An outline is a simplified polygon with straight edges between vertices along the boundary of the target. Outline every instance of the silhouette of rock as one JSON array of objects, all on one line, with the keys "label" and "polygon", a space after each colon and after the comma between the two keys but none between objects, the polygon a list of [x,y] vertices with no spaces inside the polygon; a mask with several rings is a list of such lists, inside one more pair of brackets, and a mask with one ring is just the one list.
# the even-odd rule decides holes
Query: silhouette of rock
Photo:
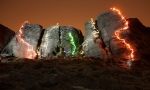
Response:
[{"label": "silhouette of rock", "polygon": [[4,26],[5,25],[0,24],[0,53],[1,51],[4,47],[12,38],[15,34],[15,32]]},{"label": "silhouette of rock", "polygon": [[150,48],[149,49],[150,43],[150,37],[149,39],[150,33],[150,28],[145,26],[136,18],[130,18],[126,20],[129,22],[129,30],[128,37],[126,37],[129,43],[130,41],[131,45],[135,48],[135,57],[139,58],[139,57],[147,59],[150,59],[150,52],[149,54]]}]

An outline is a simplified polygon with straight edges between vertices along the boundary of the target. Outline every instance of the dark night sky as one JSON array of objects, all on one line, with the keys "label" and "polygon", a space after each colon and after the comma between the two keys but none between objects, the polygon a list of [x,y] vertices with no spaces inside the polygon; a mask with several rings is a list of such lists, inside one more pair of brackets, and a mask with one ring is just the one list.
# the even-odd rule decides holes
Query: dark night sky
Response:
[{"label": "dark night sky", "polygon": [[56,23],[59,23],[59,25],[70,25],[81,30],[85,34],[84,25],[85,22],[90,20],[90,18],[96,19],[100,13],[102,13],[107,10],[109,10],[110,7],[115,7],[121,10],[123,15],[127,18],[137,18],[146,26],[150,26],[150,22],[149,24],[150,18],[150,0],[0,0],[0,23],[6,26],[15,31],[19,31],[18,30],[23,22],[27,20],[31,23],[34,24],[39,24],[46,28],[52,25],[56,25]]}]

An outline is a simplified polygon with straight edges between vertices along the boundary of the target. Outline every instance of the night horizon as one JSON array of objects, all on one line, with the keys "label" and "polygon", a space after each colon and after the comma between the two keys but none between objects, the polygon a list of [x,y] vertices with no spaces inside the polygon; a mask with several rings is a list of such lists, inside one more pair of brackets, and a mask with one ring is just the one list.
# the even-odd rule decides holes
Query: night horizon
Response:
[{"label": "night horizon", "polygon": [[92,17],[95,21],[101,12],[102,13],[109,10],[111,7],[115,7],[119,9],[124,14],[125,18],[137,18],[146,26],[150,26],[149,22],[150,20],[148,16],[150,15],[149,7],[148,5],[150,2],[150,1],[146,0],[142,1],[139,0],[135,2],[134,0],[130,1],[124,1],[126,0],[121,1],[115,0],[111,1],[107,0],[108,1],[100,0],[93,0],[95,1],[89,0],[85,1],[63,0],[64,1],[58,0],[43,0],[45,1],[39,0],[38,1],[32,0],[21,0],[23,1],[17,0],[1,0],[0,3],[1,4],[0,7],[1,13],[2,11],[0,18],[0,23],[15,31],[15,32],[18,31],[21,25],[24,21],[28,21],[33,24],[39,24],[44,27],[42,28],[47,28],[50,26],[56,25],[56,23],[59,23],[59,25],[64,26],[71,26],[81,30],[84,35],[85,33],[84,25],[86,21],[90,21],[90,20]]}]

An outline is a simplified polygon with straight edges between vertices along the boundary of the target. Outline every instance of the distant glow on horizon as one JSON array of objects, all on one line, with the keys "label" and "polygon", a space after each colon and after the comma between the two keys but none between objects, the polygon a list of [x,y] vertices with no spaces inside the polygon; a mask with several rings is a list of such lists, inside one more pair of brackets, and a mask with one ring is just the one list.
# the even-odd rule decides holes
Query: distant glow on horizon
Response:
[{"label": "distant glow on horizon", "polygon": [[115,8],[110,8],[110,10],[111,10],[118,13],[122,19],[125,24],[123,28],[121,28],[116,31],[115,30],[115,35],[118,40],[122,41],[131,52],[130,55],[131,60],[133,61],[134,59],[134,54],[133,56],[134,51],[132,47],[131,49],[131,45],[126,42],[126,40],[121,38],[119,32],[120,34],[121,30],[127,30],[129,28],[128,25],[128,21],[126,21],[125,17],[121,14],[120,10],[119,10]]}]

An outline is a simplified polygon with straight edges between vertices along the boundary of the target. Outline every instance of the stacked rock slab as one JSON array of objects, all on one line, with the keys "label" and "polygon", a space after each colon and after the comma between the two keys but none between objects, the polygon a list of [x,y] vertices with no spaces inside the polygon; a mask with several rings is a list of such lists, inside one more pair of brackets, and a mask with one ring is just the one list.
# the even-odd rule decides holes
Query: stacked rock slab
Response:
[{"label": "stacked rock slab", "polygon": [[39,51],[37,52],[39,52],[39,56],[40,58],[45,57],[49,57],[53,56],[53,53],[58,46],[59,42],[60,35],[59,30],[59,25],[55,25],[57,26],[50,26],[50,27],[45,29],[44,34],[42,38],[42,40]]},{"label": "stacked rock slab", "polygon": [[110,10],[110,11],[105,12],[99,15],[97,19],[97,25],[100,32],[101,32],[101,36],[107,48],[111,48],[110,49],[113,54],[115,54],[119,48],[117,44],[117,41],[115,35],[115,31],[123,27],[124,26],[124,22],[123,22],[121,17],[119,16],[117,12],[114,12]]},{"label": "stacked rock slab", "polygon": [[102,42],[100,41],[99,43],[95,41],[94,33],[95,34],[97,34],[98,37],[97,40],[101,40],[100,39],[99,33],[96,33],[96,30],[95,32],[94,28],[92,24],[92,21],[87,22],[85,24],[85,28],[86,32],[84,37],[83,48],[84,54],[85,52],[85,57],[89,57],[100,58],[102,59],[105,58],[106,52],[105,51],[102,47]]},{"label": "stacked rock slab", "polygon": [[15,32],[4,26],[0,24],[0,53],[1,51],[5,46],[12,38],[15,34]]},{"label": "stacked rock slab", "polygon": [[39,57],[41,58],[57,56],[58,54],[62,54],[62,55],[67,57],[68,56],[74,56],[78,53],[79,49],[78,47],[80,46],[83,40],[83,37],[81,31],[70,26],[63,26],[55,25],[57,26],[52,26],[46,29],[45,30],[42,40],[42,42],[40,46],[39,53]]},{"label": "stacked rock slab", "polygon": [[60,37],[61,43],[60,41],[61,44],[60,45],[64,50],[65,55],[66,57],[69,56],[73,56],[77,55],[78,52],[80,48],[79,48],[83,41],[83,37],[81,31],[77,29],[70,26],[61,26],[60,29]]},{"label": "stacked rock slab", "polygon": [[7,54],[8,56],[12,56],[10,55],[20,58],[25,58],[34,59],[36,56],[37,55],[36,52],[38,41],[41,34],[42,28],[40,25],[34,24],[36,25],[32,24],[28,24],[30,23],[25,22],[20,29],[8,44],[3,50],[2,52],[2,56],[3,54]]}]

